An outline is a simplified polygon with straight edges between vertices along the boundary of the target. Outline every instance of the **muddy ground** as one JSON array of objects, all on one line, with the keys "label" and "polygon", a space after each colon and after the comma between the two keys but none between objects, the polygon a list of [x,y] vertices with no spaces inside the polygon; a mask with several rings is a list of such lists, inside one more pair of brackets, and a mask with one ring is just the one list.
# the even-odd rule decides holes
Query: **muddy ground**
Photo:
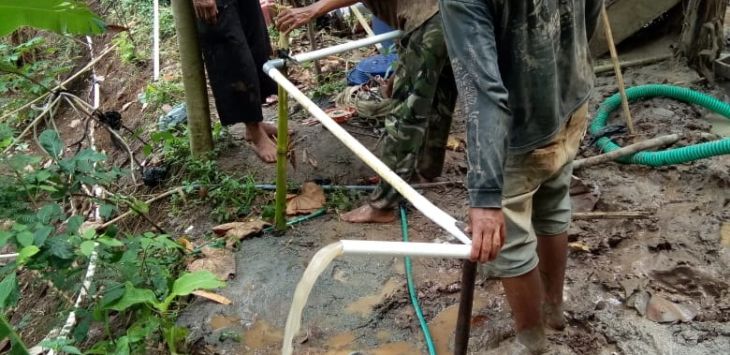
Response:
[{"label": "muddy ground", "polygon": [[[730,348],[730,301],[728,294],[730,272],[730,157],[724,156],[676,166],[655,169],[610,163],[575,172],[580,184],[574,200],[581,211],[647,211],[649,219],[603,219],[575,221],[569,232],[571,245],[565,292],[568,329],[549,334],[561,354],[725,354]],[[226,307],[197,299],[181,316],[179,323],[189,327],[196,352],[227,354],[274,354],[279,352],[284,324],[296,283],[313,254],[321,247],[341,239],[401,240],[399,225],[352,225],[340,221],[335,210],[325,216],[297,226],[282,236],[267,235],[243,241],[237,254],[237,274],[222,293],[234,302]],[[296,340],[298,354],[425,354],[424,341],[406,292],[403,261],[397,257],[340,257],[325,272],[316,285],[305,310],[302,335]],[[302,115],[293,120],[298,166],[289,178],[293,183],[322,177],[339,184],[359,184],[374,174],[321,126],[301,126]],[[450,354],[458,304],[460,263],[454,260],[414,259],[417,289],[439,353]],[[702,132],[728,136],[730,124],[701,109],[663,98],[632,105],[632,112],[642,138],[671,133]],[[500,284],[494,280],[480,280],[473,315],[470,348],[475,354],[501,353],[500,346],[513,335],[508,308]],[[627,84],[681,83],[727,100],[728,91],[721,85],[697,84],[697,77],[681,63],[668,61],[625,72]],[[253,174],[259,182],[273,182],[274,167],[261,165],[246,145],[228,147],[219,159],[223,170],[240,174]],[[638,298],[651,296],[678,304],[693,320],[658,323],[643,316],[632,306]],[[427,198],[462,221],[466,212],[466,192],[461,186],[424,191]],[[411,207],[409,218],[411,238],[416,241],[447,242],[451,238]],[[443,180],[462,180],[465,171],[464,152],[449,152]],[[616,91],[613,76],[599,76],[591,102],[592,114],[602,99]],[[205,234],[212,223],[205,218],[204,211],[178,216],[178,227],[183,229],[194,220],[196,234]],[[359,127],[348,127],[367,147],[374,148],[377,132]],[[463,121],[458,114],[452,129],[455,136],[463,136]],[[585,140],[581,156],[598,154]],[[690,137],[681,144],[698,141]],[[632,137],[617,137],[623,143]],[[273,109],[267,109],[267,115],[273,117]],[[232,129],[234,137],[241,129]]]}]

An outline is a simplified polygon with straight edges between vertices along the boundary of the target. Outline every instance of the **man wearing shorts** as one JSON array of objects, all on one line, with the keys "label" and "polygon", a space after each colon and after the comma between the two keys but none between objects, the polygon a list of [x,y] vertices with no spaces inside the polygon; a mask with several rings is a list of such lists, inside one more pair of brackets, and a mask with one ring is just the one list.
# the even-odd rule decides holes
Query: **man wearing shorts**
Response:
[{"label": "man wearing shorts", "polygon": [[489,275],[500,278],[513,314],[517,336],[514,353],[540,354],[549,350],[542,323],[559,330],[565,327],[563,315],[563,286],[567,255],[567,230],[572,219],[569,191],[573,161],[587,126],[587,105],[594,79],[587,42],[593,34],[602,0],[439,0],[445,37],[459,93],[462,97],[466,116],[469,205],[469,229],[473,243],[471,260],[483,262]]}]

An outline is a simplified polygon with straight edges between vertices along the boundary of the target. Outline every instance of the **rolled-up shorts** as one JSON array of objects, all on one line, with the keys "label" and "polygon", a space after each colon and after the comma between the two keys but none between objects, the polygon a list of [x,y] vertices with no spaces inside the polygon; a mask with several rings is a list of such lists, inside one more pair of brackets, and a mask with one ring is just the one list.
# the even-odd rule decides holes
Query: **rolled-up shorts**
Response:
[{"label": "rolled-up shorts", "polygon": [[572,164],[587,128],[587,104],[584,104],[573,113],[556,136],[549,144],[524,154],[508,155],[504,171],[504,182],[502,208],[507,229],[505,243],[499,255],[494,261],[484,265],[482,270],[487,277],[514,277],[522,275],[534,269],[538,265],[537,244],[537,236],[554,236],[567,231],[571,221],[572,212],[569,192],[573,168]]}]

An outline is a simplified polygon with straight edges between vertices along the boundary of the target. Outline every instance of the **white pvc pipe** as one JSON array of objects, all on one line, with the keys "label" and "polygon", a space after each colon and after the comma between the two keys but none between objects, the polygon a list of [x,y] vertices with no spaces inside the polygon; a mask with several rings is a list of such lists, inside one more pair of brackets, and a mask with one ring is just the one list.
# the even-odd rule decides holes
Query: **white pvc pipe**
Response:
[{"label": "white pvc pipe", "polygon": [[370,255],[393,256],[429,257],[442,258],[455,258],[464,259],[469,258],[471,251],[471,246],[463,244],[448,244],[426,243],[402,242],[372,241],[346,240],[341,240],[343,248],[342,255]]},{"label": "white pvc pipe", "polygon": [[397,38],[402,35],[402,31],[397,30],[378,35],[344,43],[330,47],[323,48],[313,51],[299,54],[292,57],[295,61],[300,63],[314,60],[359,48],[382,42],[388,40]]},{"label": "white pvc pipe", "polygon": [[363,161],[387,182],[391,185],[408,201],[428,218],[465,244],[470,245],[471,241],[457,225],[457,220],[436,206],[420,194],[371,152],[331,118],[292,83],[277,69],[272,66],[265,66],[268,75],[288,92],[290,97],[294,98],[337,138],[359,158]]},{"label": "white pvc pipe", "polygon": [[160,27],[159,4],[159,0],[154,0],[153,3],[153,80],[156,81],[159,79],[160,71]]},{"label": "white pvc pipe", "polygon": [[11,259],[15,259],[20,254],[16,253],[12,253],[10,254],[6,254],[0,255],[0,260]]}]

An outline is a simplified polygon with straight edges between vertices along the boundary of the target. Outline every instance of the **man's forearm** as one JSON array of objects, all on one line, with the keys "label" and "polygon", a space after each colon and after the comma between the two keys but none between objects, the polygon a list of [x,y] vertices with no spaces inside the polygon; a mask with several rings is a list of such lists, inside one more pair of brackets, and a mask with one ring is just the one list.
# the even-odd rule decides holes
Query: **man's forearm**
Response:
[{"label": "man's forearm", "polygon": [[336,9],[344,7],[351,6],[359,2],[358,0],[322,0],[312,4],[315,6],[316,16],[314,17],[319,17],[324,15]]},{"label": "man's forearm", "polygon": [[489,8],[484,2],[475,1],[441,0],[441,14],[444,25],[445,36],[455,78],[466,114],[467,134],[467,158],[469,167],[467,175],[467,185],[469,192],[470,206],[482,208],[500,208],[503,184],[503,170],[508,147],[512,116],[508,106],[508,93],[504,86],[499,72],[497,47],[494,28],[495,19]]}]

